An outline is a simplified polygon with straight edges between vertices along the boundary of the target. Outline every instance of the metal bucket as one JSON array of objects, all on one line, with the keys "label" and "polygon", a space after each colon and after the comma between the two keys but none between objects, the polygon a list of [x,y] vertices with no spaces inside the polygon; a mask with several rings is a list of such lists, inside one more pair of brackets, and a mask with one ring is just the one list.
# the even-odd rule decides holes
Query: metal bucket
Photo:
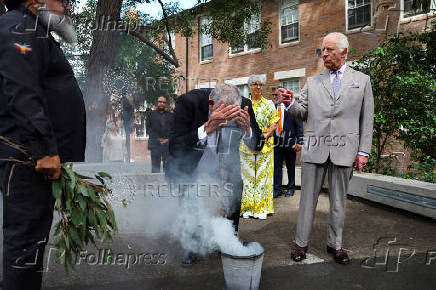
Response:
[{"label": "metal bucket", "polygon": [[[235,256],[224,253],[221,253],[224,276],[226,285],[226,289],[231,290],[255,290],[259,289],[259,287],[261,276],[261,272],[264,254],[264,251],[260,244],[255,242],[262,249],[260,253],[259,252],[253,255],[249,256]],[[254,244],[255,243],[250,243],[246,245]]]}]

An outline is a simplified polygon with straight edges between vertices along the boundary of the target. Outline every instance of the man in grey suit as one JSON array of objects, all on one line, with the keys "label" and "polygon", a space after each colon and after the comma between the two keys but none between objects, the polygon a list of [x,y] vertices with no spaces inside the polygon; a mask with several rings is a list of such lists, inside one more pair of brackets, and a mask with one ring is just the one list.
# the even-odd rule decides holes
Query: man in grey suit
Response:
[{"label": "man in grey suit", "polygon": [[293,99],[293,92],[282,90],[285,98],[283,102],[287,105],[287,112],[293,117],[307,122],[301,159],[302,163],[302,187],[296,237],[296,246],[291,255],[293,259],[298,262],[306,258],[309,237],[320,190],[327,171],[328,175],[330,206],[330,212],[328,218],[328,229],[327,252],[333,255],[337,263],[348,264],[350,260],[347,254],[342,248],[342,237],[345,214],[346,197],[349,181],[352,176],[352,166],[358,167],[359,173],[367,162],[372,142],[374,104],[371,84],[369,76],[348,67],[346,61],[349,45],[347,37],[341,33],[334,32],[329,34],[324,38],[322,46],[324,66],[328,69],[308,79],[301,93],[301,98],[297,101]]}]

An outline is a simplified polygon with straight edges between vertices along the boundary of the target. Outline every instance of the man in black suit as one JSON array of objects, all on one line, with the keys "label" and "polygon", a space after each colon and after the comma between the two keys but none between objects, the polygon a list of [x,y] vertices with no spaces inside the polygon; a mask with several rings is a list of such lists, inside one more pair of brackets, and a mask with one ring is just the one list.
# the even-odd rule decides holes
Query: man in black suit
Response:
[{"label": "man in black suit", "polygon": [[[0,141],[0,159],[11,161],[0,163],[0,188],[3,200],[3,285],[3,289],[12,290],[35,290],[41,288],[45,249],[50,235],[55,201],[52,192],[51,179],[58,179],[61,173],[61,162],[83,162],[85,157],[86,137],[86,113],[83,97],[71,67],[59,45],[50,32],[54,32],[64,40],[71,43],[75,41],[75,33],[69,15],[71,8],[67,1],[47,0],[3,0],[9,11],[0,17],[0,135],[23,147],[9,146],[8,142]],[[28,166],[21,165],[15,161],[29,162]],[[29,157],[35,162],[34,167],[30,166]]]},{"label": "man in black suit", "polygon": [[148,148],[151,152],[152,173],[159,173],[160,169],[161,159],[163,163],[163,169],[165,173],[167,169],[168,157],[168,139],[171,122],[172,113],[166,111],[167,99],[162,96],[158,98],[156,110],[150,112],[147,116],[146,122],[146,126],[147,132],[149,136],[148,144]]},{"label": "man in black suit", "polygon": [[[177,100],[170,132],[169,149],[172,157],[170,178],[172,183],[198,183],[201,174],[205,174],[204,170],[197,170],[198,165],[204,154],[211,137],[217,136],[214,140],[222,140],[228,140],[221,143],[227,144],[228,151],[219,158],[220,166],[224,167],[211,174],[220,175],[225,171],[224,175],[233,186],[233,195],[231,200],[230,209],[226,214],[227,218],[232,220],[235,230],[238,230],[242,189],[242,183],[239,158],[239,148],[241,137],[252,150],[261,150],[264,140],[262,133],[257,124],[250,100],[242,97],[240,106],[229,105],[224,102],[214,103],[214,100],[224,100],[223,95],[236,95],[239,99],[239,93],[237,87],[225,84],[213,89],[197,89],[180,96]],[[236,124],[243,136],[236,134],[230,134],[226,136],[221,128],[231,124]],[[190,266],[195,259],[191,253],[185,253],[181,266]],[[219,152],[220,148],[219,141],[215,144]],[[219,97],[209,99],[210,95]],[[217,164],[210,164],[211,168]]]},{"label": "man in black suit", "polygon": [[285,196],[289,197],[294,195],[295,187],[295,172],[296,152],[301,150],[303,142],[303,123],[300,121],[293,118],[285,112],[285,107],[282,103],[281,98],[281,94],[279,90],[280,86],[272,87],[272,92],[273,98],[276,103],[276,107],[280,120],[277,129],[274,134],[274,197],[282,196],[282,184],[283,162],[285,160],[288,176],[288,182],[287,189]]}]

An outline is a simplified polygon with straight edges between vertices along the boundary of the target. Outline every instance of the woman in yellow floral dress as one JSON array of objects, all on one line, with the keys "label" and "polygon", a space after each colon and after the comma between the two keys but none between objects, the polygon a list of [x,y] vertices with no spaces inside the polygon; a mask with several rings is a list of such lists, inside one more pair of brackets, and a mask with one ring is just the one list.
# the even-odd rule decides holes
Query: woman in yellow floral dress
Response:
[{"label": "woman in yellow floral dress", "polygon": [[262,92],[265,81],[262,75],[253,75],[249,77],[248,83],[251,93],[251,99],[257,122],[265,137],[266,141],[262,151],[251,151],[242,141],[240,146],[241,166],[241,173],[244,185],[242,194],[241,215],[245,218],[252,217],[262,219],[266,219],[268,214],[274,213],[273,202],[273,198],[274,152],[274,142],[272,136],[277,127],[277,123],[279,120],[275,107],[272,101],[267,99],[262,96]]}]

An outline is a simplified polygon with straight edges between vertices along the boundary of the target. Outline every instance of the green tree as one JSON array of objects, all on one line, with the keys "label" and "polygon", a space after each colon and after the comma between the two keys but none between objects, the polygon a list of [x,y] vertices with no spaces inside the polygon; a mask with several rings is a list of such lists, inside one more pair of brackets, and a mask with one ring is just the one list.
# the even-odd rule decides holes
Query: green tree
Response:
[{"label": "green tree", "polygon": [[[194,8],[186,10],[181,10],[177,1],[169,3],[164,3],[160,0],[88,0],[87,5],[92,9],[96,8],[94,20],[97,28],[92,31],[92,41],[87,62],[87,79],[85,93],[88,117],[88,131],[87,161],[96,162],[101,161],[101,152],[100,141],[104,130],[108,104],[108,96],[104,92],[103,79],[114,68],[119,42],[120,33],[136,38],[144,45],[152,49],[161,59],[175,67],[179,67],[179,61],[175,54],[171,37],[172,33],[177,33],[185,37],[191,37],[196,31],[196,26],[199,15],[210,18],[212,24],[200,28],[201,31],[211,34],[220,41],[230,43],[238,43],[241,39],[248,43],[255,41],[261,48],[267,48],[268,44],[267,37],[271,30],[271,23],[265,19],[255,34],[250,34],[243,24],[250,20],[252,15],[258,14],[261,8],[259,0],[245,0],[237,1],[215,0],[210,1],[199,0]],[[156,2],[160,4],[162,15],[162,19],[154,19],[145,14],[139,14],[139,27],[131,28],[131,17],[135,19],[137,15],[133,15],[127,10],[138,4]],[[109,30],[104,28],[113,26],[114,22],[124,20],[124,29]],[[89,42],[90,31],[86,23],[80,31],[88,35],[83,38],[84,43]],[[90,15],[81,14],[86,19]]]},{"label": "green tree", "polygon": [[432,27],[421,33],[414,33],[407,35],[402,34],[389,36],[380,46],[362,55],[355,64],[357,68],[371,77],[375,101],[375,115],[373,148],[368,169],[370,171],[385,174],[394,174],[390,165],[391,160],[382,158],[391,140],[399,140],[404,141],[404,146],[412,151],[412,158],[411,171],[404,177],[413,177],[432,182],[436,182],[436,92],[436,22],[434,21]]}]

